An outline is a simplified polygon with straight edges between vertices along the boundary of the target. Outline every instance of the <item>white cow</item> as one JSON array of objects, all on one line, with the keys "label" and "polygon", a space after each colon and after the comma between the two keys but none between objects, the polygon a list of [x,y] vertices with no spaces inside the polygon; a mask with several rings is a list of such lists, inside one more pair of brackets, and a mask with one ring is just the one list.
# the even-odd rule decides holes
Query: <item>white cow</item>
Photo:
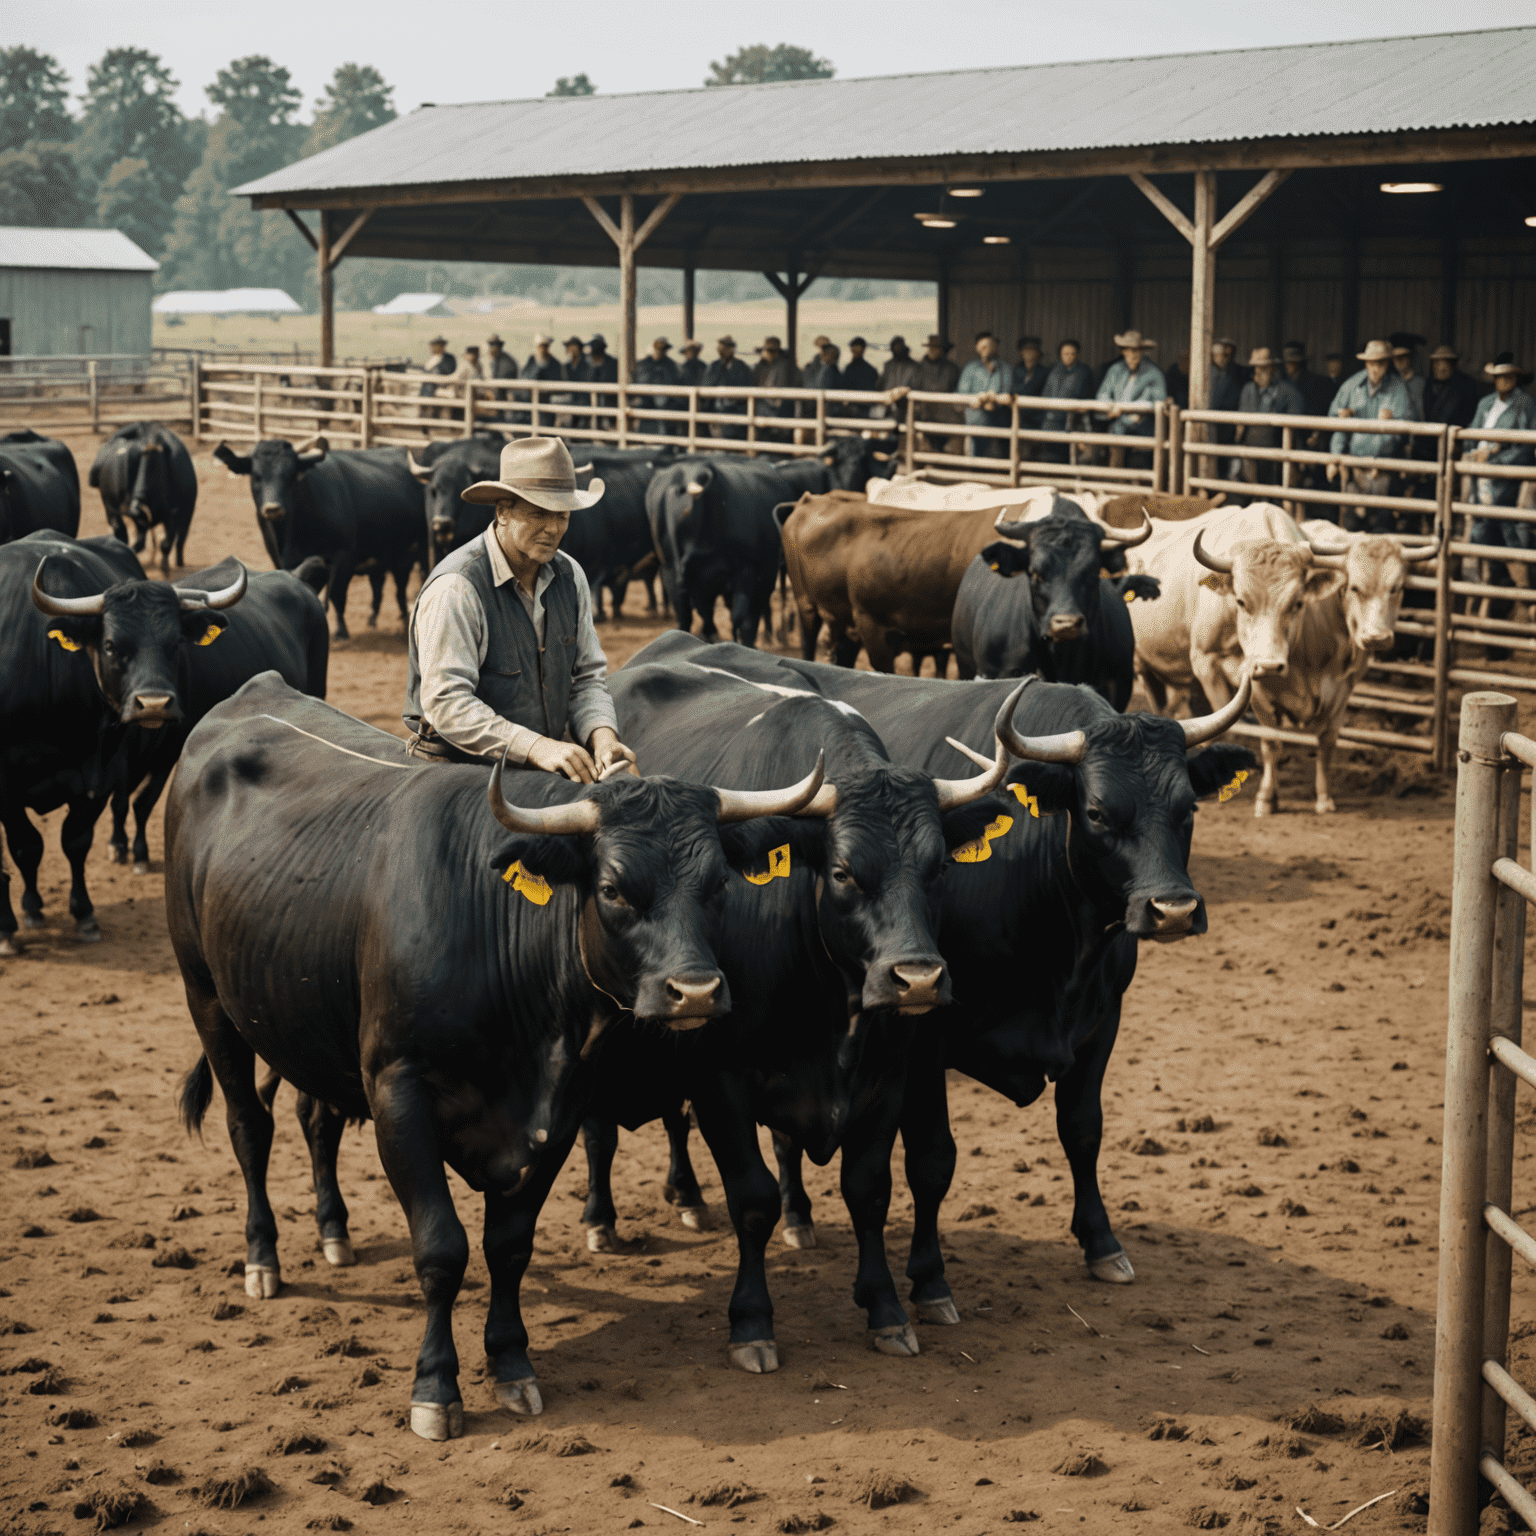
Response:
[{"label": "white cow", "polygon": [[[1162,595],[1159,603],[1131,606],[1138,677],[1157,711],[1168,714],[1196,681],[1217,709],[1233,695],[1246,668],[1254,678],[1253,709],[1262,725],[1312,733],[1318,738],[1315,808],[1320,815],[1336,808],[1328,786],[1332,755],[1348,698],[1374,655],[1391,647],[1409,562],[1435,557],[1437,544],[1408,548],[1386,537],[1344,534],[1332,523],[1310,523],[1301,529],[1281,507],[1258,502],[1245,508],[1221,509],[1183,523],[1159,526],[1153,537],[1130,556],[1131,567],[1159,577]],[[1266,816],[1278,808],[1279,741],[1263,740],[1263,772],[1254,814]]]}]

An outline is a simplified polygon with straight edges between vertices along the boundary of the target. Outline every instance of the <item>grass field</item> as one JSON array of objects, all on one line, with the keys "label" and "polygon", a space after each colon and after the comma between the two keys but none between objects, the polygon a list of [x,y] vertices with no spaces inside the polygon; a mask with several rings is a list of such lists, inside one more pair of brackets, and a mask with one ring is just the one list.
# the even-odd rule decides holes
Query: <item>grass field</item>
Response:
[{"label": "grass field", "polygon": [[[559,341],[575,333],[587,341],[595,331],[604,335],[616,355],[620,314],[617,302],[587,306],[541,306],[525,300],[484,301],[495,306],[485,312],[440,318],[375,315],[366,311],[336,314],[336,359],[426,358],[428,338],[442,333],[456,354],[469,342],[483,345],[485,336],[498,332],[519,362],[531,352],[534,335],[542,329]],[[903,334],[916,353],[935,322],[934,303],[922,298],[817,301],[812,292],[799,304],[799,360],[808,359],[812,337],[823,332],[845,350],[850,337],[862,334],[870,343],[870,359],[878,366],[888,357],[885,347],[892,334]],[[319,319],[312,315],[276,316],[189,316],[183,325],[167,326],[161,316],[154,319],[155,346],[314,350],[318,344]],[[715,357],[715,338],[730,333],[749,362],[766,334],[784,335],[784,306],[777,298],[697,306],[696,325],[707,359]],[[638,313],[638,345],[643,353],[657,335],[666,335],[676,346],[683,340],[681,306],[643,306]]]}]

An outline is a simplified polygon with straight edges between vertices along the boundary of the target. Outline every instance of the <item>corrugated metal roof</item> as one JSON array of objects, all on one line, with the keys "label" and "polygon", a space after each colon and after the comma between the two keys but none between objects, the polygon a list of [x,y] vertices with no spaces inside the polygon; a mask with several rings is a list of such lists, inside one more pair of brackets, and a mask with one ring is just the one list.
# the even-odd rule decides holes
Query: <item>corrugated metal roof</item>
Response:
[{"label": "corrugated metal roof", "polygon": [[118,230],[65,229],[0,226],[0,268],[32,268],[155,272],[160,265],[125,235]]},{"label": "corrugated metal roof", "polygon": [[428,107],[234,190],[249,195],[411,185],[948,155],[1009,154],[1522,124],[1536,121],[1536,26],[1476,32],[888,77]]}]

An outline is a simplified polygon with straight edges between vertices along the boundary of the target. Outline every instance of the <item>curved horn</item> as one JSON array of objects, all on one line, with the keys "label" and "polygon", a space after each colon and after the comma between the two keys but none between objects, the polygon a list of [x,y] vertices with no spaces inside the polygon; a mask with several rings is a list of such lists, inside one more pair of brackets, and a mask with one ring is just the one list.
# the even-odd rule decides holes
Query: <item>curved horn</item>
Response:
[{"label": "curved horn", "polygon": [[1180,722],[1184,733],[1186,749],[1210,741],[1224,733],[1239,720],[1248,707],[1252,687],[1251,676],[1245,668],[1242,682],[1232,700],[1222,708],[1206,716],[1185,719]]},{"label": "curved horn", "polygon": [[1135,530],[1124,530],[1103,525],[1100,541],[1101,552],[1115,547],[1128,548],[1137,546],[1147,541],[1154,531],[1152,521],[1143,507],[1142,512],[1142,526]]},{"label": "curved horn", "polygon": [[75,598],[54,597],[46,592],[41,585],[41,578],[49,557],[45,556],[36,569],[32,586],[32,601],[39,610],[49,617],[82,616],[101,616],[104,611],[104,594]]},{"label": "curved horn", "polygon": [[1342,567],[1351,547],[1349,543],[1333,544],[1318,542],[1310,533],[1302,532],[1314,564],[1330,568],[1337,569]]},{"label": "curved horn", "polygon": [[1231,561],[1205,551],[1203,544],[1203,528],[1197,532],[1193,547],[1193,554],[1197,562],[1214,572],[1231,575],[1233,568]]},{"label": "curved horn", "polygon": [[425,480],[430,477],[432,470],[431,466],[423,465],[417,462],[408,447],[407,454],[409,471],[419,480]]},{"label": "curved horn", "polygon": [[[722,824],[743,821],[765,816],[805,814],[812,815],[830,814],[830,806],[823,813],[813,805],[824,782],[825,752],[821,751],[810,774],[798,783],[782,789],[761,791],[740,791],[716,788],[719,804],[718,821]],[[827,786],[833,790],[832,802],[835,806],[835,786]]]},{"label": "curved horn", "polygon": [[[999,724],[999,735],[1013,756],[1026,760],[1070,764],[1081,762],[1086,757],[1087,739],[1085,731],[1079,730],[1038,737],[1024,737],[1014,729],[1010,715],[1008,722]],[[1038,680],[1034,677],[1025,679],[1025,685]]]},{"label": "curved horn", "polygon": [[1438,556],[1444,540],[1444,531],[1442,528],[1429,543],[1422,545],[1399,545],[1399,553],[1405,562],[1412,563],[1430,560]]},{"label": "curved horn", "polygon": [[573,835],[596,832],[600,824],[600,813],[596,803],[588,799],[537,809],[519,807],[509,803],[502,793],[502,779],[505,763],[505,752],[493,768],[489,789],[490,808],[498,821],[511,832],[526,835]]},{"label": "curved horn", "polygon": [[934,778],[941,812],[967,805],[996,789],[1006,774],[1009,762],[1009,751],[1003,734],[1011,731],[1014,712],[1028,679],[1011,692],[999,711],[994,723],[996,747],[994,760],[988,763],[978,754],[965,753],[984,766],[984,772],[967,779]]},{"label": "curved horn", "polygon": [[209,592],[183,589],[180,594],[180,605],[183,610],[216,610],[230,607],[241,599],[247,590],[249,573],[243,563],[236,559],[238,574],[235,582],[225,588]]}]

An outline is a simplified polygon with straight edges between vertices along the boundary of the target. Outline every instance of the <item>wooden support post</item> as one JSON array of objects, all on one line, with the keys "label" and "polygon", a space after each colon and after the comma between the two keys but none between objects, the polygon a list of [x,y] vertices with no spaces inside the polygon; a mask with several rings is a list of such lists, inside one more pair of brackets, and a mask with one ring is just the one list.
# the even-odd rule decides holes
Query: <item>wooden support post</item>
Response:
[{"label": "wooden support post", "polygon": [[798,300],[815,279],[815,274],[800,273],[792,263],[784,278],[780,278],[777,273],[765,270],[763,275],[786,301],[785,350],[791,361],[797,363]]},{"label": "wooden support post", "polygon": [[621,194],[621,223],[616,225],[595,197],[583,195],[582,202],[618,249],[621,281],[621,302],[620,351],[618,361],[619,383],[631,383],[636,347],[636,297],[635,258],[639,249],[680,200],[681,193],[670,194],[657,203],[639,229],[635,227],[633,194]]},{"label": "wooden support post", "polygon": [[1204,171],[1195,174],[1192,255],[1192,290],[1191,294],[1189,395],[1191,409],[1204,410],[1210,408],[1210,369],[1214,319],[1214,282],[1215,250],[1211,236],[1214,229],[1217,191],[1215,173]]},{"label": "wooden support post", "polygon": [[1475,1536],[1479,1525],[1478,1468],[1481,1451],[1482,1325],[1487,1235],[1484,1222],[1489,1081],[1488,1049],[1497,884],[1490,869],[1499,852],[1498,822],[1503,734],[1517,727],[1517,700],[1499,692],[1472,692],[1463,698],[1458,750],[1443,1143],[1431,1469],[1430,1536]]},{"label": "wooden support post", "polygon": [[906,444],[905,449],[905,473],[911,474],[915,473],[916,430],[915,403],[909,394],[905,401],[906,410],[905,421]]},{"label": "wooden support post", "polygon": [[365,449],[371,446],[375,372],[373,368],[367,368],[364,373],[362,384],[359,447]]},{"label": "wooden support post", "polygon": [[695,311],[696,270],[690,263],[683,270],[683,341],[694,339]]},{"label": "wooden support post", "polygon": [[333,263],[331,257],[329,212],[321,210],[318,237],[316,242],[320,330],[318,363],[323,367],[332,367],[334,352],[334,316]]},{"label": "wooden support post", "polygon": [[195,353],[190,357],[189,378],[189,407],[191,418],[191,430],[194,443],[201,442],[202,410],[202,385],[200,356]]},{"label": "wooden support post", "polygon": [[252,409],[254,441],[259,442],[263,440],[263,391],[264,375],[258,370],[253,373],[253,386]]},{"label": "wooden support post", "polygon": [[1455,562],[1449,551],[1453,522],[1452,505],[1456,499],[1454,466],[1459,453],[1458,428],[1450,426],[1438,443],[1439,459],[1436,485],[1438,501],[1436,528],[1440,542],[1436,562],[1436,596],[1434,624],[1432,727],[1434,733],[1433,766],[1437,772],[1446,772],[1450,767],[1449,695],[1449,674],[1452,658],[1451,624],[1452,614],[1451,584]]}]

